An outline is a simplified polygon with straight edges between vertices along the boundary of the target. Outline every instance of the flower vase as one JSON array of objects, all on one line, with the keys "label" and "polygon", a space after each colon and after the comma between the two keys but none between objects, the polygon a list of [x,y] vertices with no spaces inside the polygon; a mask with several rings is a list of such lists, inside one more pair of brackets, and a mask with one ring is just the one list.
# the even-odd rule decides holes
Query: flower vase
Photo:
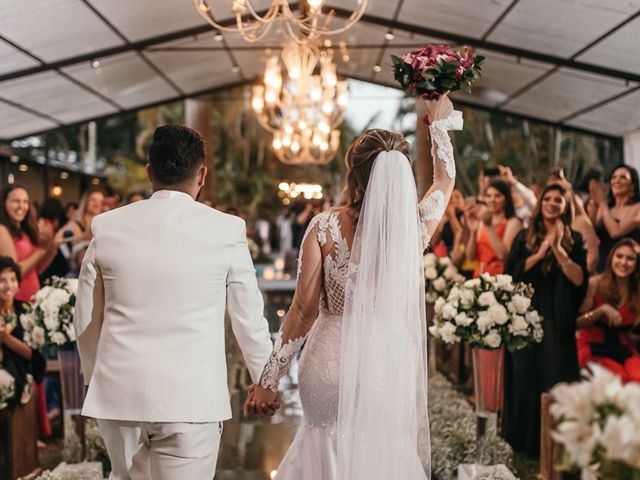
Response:
[{"label": "flower vase", "polygon": [[66,415],[75,415],[80,414],[84,397],[84,384],[80,366],[80,361],[75,342],[72,347],[60,349],[58,353],[58,357],[60,365],[60,376],[63,408]]},{"label": "flower vase", "polygon": [[436,360],[436,356],[437,340],[428,330],[434,323],[435,311],[433,302],[426,302],[426,307],[425,314],[426,312],[427,334],[428,342],[427,346],[428,364],[428,371],[431,373],[435,373],[437,364]]},{"label": "flower vase", "polygon": [[497,349],[472,348],[474,383],[474,391],[476,408],[477,428],[477,438],[479,442],[488,432],[496,433],[498,413],[502,410],[503,401],[504,365],[504,359],[505,351],[503,346]]}]

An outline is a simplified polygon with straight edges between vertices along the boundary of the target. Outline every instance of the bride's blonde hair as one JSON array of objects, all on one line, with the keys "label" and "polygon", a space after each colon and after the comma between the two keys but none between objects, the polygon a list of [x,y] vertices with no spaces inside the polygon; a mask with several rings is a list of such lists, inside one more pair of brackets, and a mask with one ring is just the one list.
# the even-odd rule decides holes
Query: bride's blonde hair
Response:
[{"label": "bride's blonde hair", "polygon": [[366,131],[353,141],[347,152],[345,159],[347,170],[346,184],[343,192],[347,207],[360,208],[369,179],[374,161],[380,152],[385,151],[397,150],[405,155],[410,162],[410,146],[404,136],[399,133],[381,129],[371,129]]}]

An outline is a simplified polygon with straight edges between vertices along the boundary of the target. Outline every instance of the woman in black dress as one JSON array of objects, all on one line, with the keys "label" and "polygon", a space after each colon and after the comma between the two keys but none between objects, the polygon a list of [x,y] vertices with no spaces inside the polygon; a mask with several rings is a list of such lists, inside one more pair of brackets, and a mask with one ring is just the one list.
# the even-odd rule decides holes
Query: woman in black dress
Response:
[{"label": "woman in black dress", "polygon": [[566,190],[560,185],[552,184],[545,187],[528,228],[519,233],[505,262],[505,272],[513,276],[515,281],[523,281],[533,285],[535,291],[532,301],[533,306],[543,318],[544,337],[541,344],[534,344],[512,354],[507,354],[505,361],[505,402],[503,422],[503,435],[515,450],[535,457],[539,456],[540,432],[540,396],[559,382],[574,381],[579,379],[575,333],[579,308],[585,295],[588,278],[586,266],[586,252],[582,237],[571,229],[572,218]]}]

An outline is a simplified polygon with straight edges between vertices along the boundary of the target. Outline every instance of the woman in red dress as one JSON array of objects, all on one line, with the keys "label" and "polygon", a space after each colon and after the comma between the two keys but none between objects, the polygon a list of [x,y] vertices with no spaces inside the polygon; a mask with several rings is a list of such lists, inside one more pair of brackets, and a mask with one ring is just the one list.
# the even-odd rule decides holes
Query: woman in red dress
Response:
[{"label": "woman in red dress", "polygon": [[492,275],[502,274],[504,266],[504,260],[515,238],[523,227],[521,220],[516,216],[510,186],[502,180],[493,180],[487,188],[484,200],[486,204],[485,211],[479,215],[472,214],[466,219],[471,232],[467,248],[467,260],[478,260],[478,265],[473,277],[479,277],[483,272]]},{"label": "woman in red dress", "polygon": [[626,238],[617,243],[610,252],[603,273],[590,279],[588,292],[581,310],[582,314],[578,319],[579,330],[577,339],[579,365],[584,368],[590,363],[599,363],[618,375],[624,382],[633,381],[640,382],[640,354],[638,350],[638,333],[640,313],[640,245],[632,239]]},{"label": "woman in red dress", "polygon": [[[0,255],[9,257],[18,264],[22,277],[19,289],[13,298],[20,302],[30,302],[40,287],[38,276],[50,264],[63,240],[63,234],[62,229],[55,234],[49,225],[41,222],[38,226],[30,201],[28,192],[26,188],[16,184],[11,184],[4,187],[0,194],[0,199],[2,203],[0,207]],[[51,427],[47,413],[44,386],[42,382],[36,385],[40,434],[45,437],[51,435]]]}]

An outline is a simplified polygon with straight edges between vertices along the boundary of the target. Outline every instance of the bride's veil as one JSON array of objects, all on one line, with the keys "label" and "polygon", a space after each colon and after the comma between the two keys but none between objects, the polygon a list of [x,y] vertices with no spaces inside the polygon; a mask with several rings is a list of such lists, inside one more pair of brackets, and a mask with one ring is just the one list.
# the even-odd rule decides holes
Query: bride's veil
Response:
[{"label": "bride's veil", "polygon": [[400,151],[381,152],[374,162],[357,225],[351,256],[346,292],[341,351],[341,369],[338,426],[338,480],[384,480],[395,479],[412,480],[430,478],[430,446],[427,407],[426,337],[424,285],[421,230],[415,181],[408,158]]}]

